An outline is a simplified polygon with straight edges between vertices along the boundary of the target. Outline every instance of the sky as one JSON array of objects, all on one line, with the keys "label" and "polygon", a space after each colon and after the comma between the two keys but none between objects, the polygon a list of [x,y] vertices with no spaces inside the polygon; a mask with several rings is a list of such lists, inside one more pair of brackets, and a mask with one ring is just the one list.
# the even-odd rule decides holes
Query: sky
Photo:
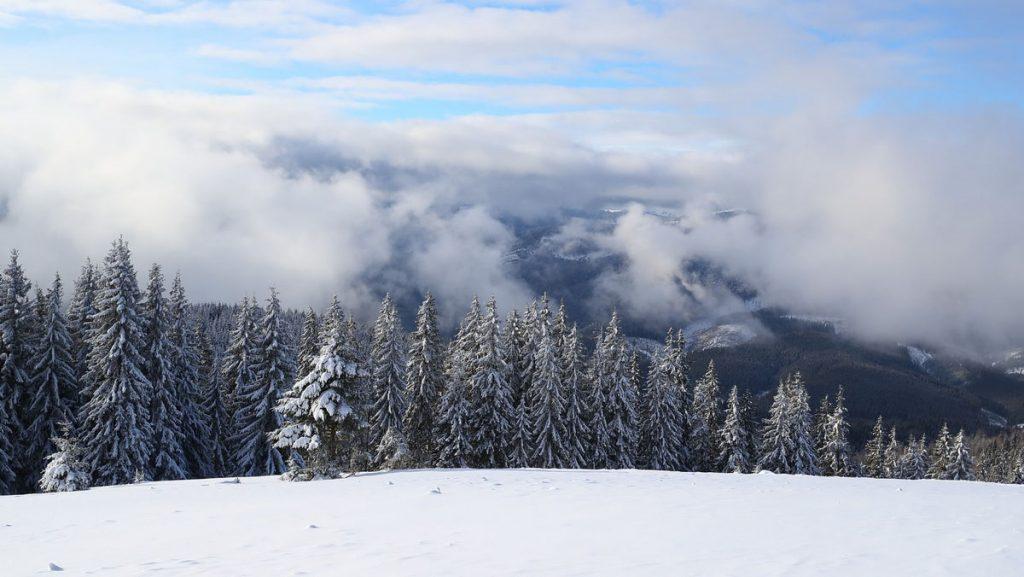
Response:
[{"label": "sky", "polygon": [[[474,293],[493,294],[506,306],[521,305],[535,295],[504,264],[515,239],[510,223],[535,221],[574,210],[616,206],[627,211],[610,232],[569,220],[557,237],[566,242],[586,241],[626,257],[627,265],[598,282],[598,297],[636,313],[689,321],[723,306],[721,294],[686,277],[679,264],[693,258],[710,259],[757,288],[764,302],[810,313],[840,316],[865,337],[936,342],[994,350],[1024,343],[1024,116],[1024,4],[1008,0],[903,2],[713,1],[328,2],[317,0],[0,0],[0,244],[20,249],[30,275],[43,283],[55,270],[72,277],[84,257],[100,258],[113,237],[125,235],[142,267],[155,260],[183,274],[195,300],[235,300],[275,284],[290,305],[321,304],[335,292],[354,308],[371,310],[381,290],[437,292],[443,304],[461,310]],[[715,219],[716,211],[742,209],[737,218]]]}]

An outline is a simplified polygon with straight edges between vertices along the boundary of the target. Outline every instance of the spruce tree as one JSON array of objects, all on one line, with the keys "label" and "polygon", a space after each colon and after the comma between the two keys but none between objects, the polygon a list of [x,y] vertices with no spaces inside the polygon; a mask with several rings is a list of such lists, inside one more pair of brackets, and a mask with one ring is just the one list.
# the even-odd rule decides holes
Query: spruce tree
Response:
[{"label": "spruce tree", "polygon": [[728,473],[749,473],[752,469],[752,460],[749,450],[752,442],[751,433],[746,427],[746,419],[744,413],[744,407],[739,395],[737,387],[734,385],[731,390],[726,405],[726,412],[723,424],[719,433],[720,463],[721,471]]},{"label": "spruce tree", "polygon": [[150,411],[153,395],[152,387],[146,375],[144,354],[146,337],[143,326],[144,320],[139,309],[140,294],[130,252],[124,239],[116,240],[104,262],[103,282],[96,295],[96,312],[90,320],[91,333],[88,380],[92,387],[92,394],[82,409],[80,440],[94,486],[131,483],[140,472],[143,476],[149,467],[153,433]]},{"label": "spruce tree", "polygon": [[229,458],[228,472],[238,472],[239,466],[234,460],[237,449],[235,442],[237,432],[236,419],[240,417],[239,395],[241,391],[251,388],[256,376],[256,370],[258,362],[257,347],[257,332],[252,304],[247,296],[239,307],[235,321],[235,325],[230,335],[228,344],[220,365],[222,376],[221,400],[225,407],[229,419],[223,424]]},{"label": "spruce tree", "polygon": [[23,452],[26,439],[26,427],[30,419],[28,412],[31,399],[30,359],[32,348],[32,312],[27,298],[31,287],[19,262],[19,253],[12,249],[9,263],[0,277],[0,398],[7,402],[6,411],[12,449],[8,457],[18,477],[14,491],[31,491],[34,487],[30,484],[35,475],[28,469],[32,464],[28,455]]},{"label": "spruce tree", "polygon": [[884,478],[885,474],[885,436],[882,418],[879,416],[873,428],[872,435],[865,448],[864,465],[864,472],[866,476],[876,478]]},{"label": "spruce tree", "polygon": [[603,373],[605,365],[606,350],[603,345],[604,337],[604,328],[598,334],[596,347],[589,361],[586,395],[587,403],[588,424],[591,434],[591,453],[589,459],[590,466],[599,469],[609,467],[610,436],[606,410],[607,399],[603,386]]},{"label": "spruce tree", "polygon": [[765,421],[762,436],[761,455],[758,468],[778,473],[803,474],[812,475],[819,474],[816,455],[813,448],[812,418],[806,390],[799,372],[795,372],[781,381],[777,391],[768,417]]},{"label": "spruce tree", "polygon": [[819,452],[819,460],[823,475],[848,477],[857,475],[856,465],[852,458],[848,440],[849,425],[846,419],[847,412],[844,401],[843,389],[839,388],[835,402],[827,419],[823,433],[823,439],[822,446]]},{"label": "spruce tree", "polygon": [[1019,450],[1013,467],[1011,480],[1009,481],[1013,484],[1024,485],[1024,450]]},{"label": "spruce tree", "polygon": [[644,408],[641,419],[641,464],[647,468],[658,470],[681,470],[688,459],[684,442],[684,412],[679,388],[669,379],[670,351],[671,341],[673,337],[670,330],[666,340],[666,346],[654,356],[644,389],[647,393],[641,397]]},{"label": "spruce tree", "polygon": [[476,371],[476,353],[478,326],[481,316],[478,298],[474,297],[468,312],[462,321],[455,338],[449,345],[445,361],[445,385],[438,411],[437,431],[435,435],[438,453],[437,466],[452,468],[466,467],[473,460],[473,455],[470,394],[470,382]]},{"label": "spruce tree", "polygon": [[4,383],[0,382],[0,495],[8,495],[16,491],[15,483],[16,479],[15,469],[16,465],[15,440],[15,432],[13,406],[11,398],[11,393]]},{"label": "spruce tree", "polygon": [[267,302],[267,308],[261,324],[259,344],[253,379],[236,390],[235,430],[232,444],[234,463],[240,475],[249,476],[282,474],[286,469],[284,459],[279,450],[269,441],[269,435],[281,427],[281,417],[276,409],[279,399],[294,371],[290,348],[285,340],[280,317],[281,307],[277,292],[272,287]]},{"label": "spruce tree", "polygon": [[791,473],[791,456],[794,450],[789,432],[789,424],[788,420],[790,411],[788,406],[791,396],[789,392],[790,380],[786,378],[781,380],[778,386],[767,418],[765,419],[761,436],[760,457],[758,464],[758,469],[779,473]]},{"label": "spruce tree", "polygon": [[403,417],[403,426],[411,457],[418,463],[427,464],[432,463],[436,456],[433,440],[439,397],[443,383],[443,364],[442,347],[438,324],[436,305],[432,295],[428,292],[417,313],[416,327],[410,338],[410,345],[406,369],[406,393],[408,400],[406,411]]},{"label": "spruce tree", "polygon": [[905,452],[901,458],[899,466],[900,478],[912,480],[916,480],[925,478],[927,474],[927,456],[924,438],[916,441],[912,436],[908,442]]},{"label": "spruce tree", "polygon": [[61,423],[74,422],[77,390],[71,339],[62,310],[62,288],[60,277],[56,276],[45,298],[41,329],[29,366],[31,371],[32,395],[29,405],[27,439],[28,469],[33,486],[37,482],[45,458],[55,451],[54,440],[60,436]]},{"label": "spruce tree", "polygon": [[562,375],[561,359],[552,332],[552,327],[545,313],[541,312],[538,317],[536,327],[536,348],[533,352],[533,376],[529,394],[528,408],[534,443],[530,461],[533,466],[544,468],[562,468],[566,466],[567,452],[564,442],[566,433],[564,420],[565,400],[562,393],[560,380]]},{"label": "spruce tree", "polygon": [[975,480],[973,469],[973,462],[970,453],[969,447],[964,437],[964,431],[961,429],[950,445],[950,449],[947,459],[947,463],[944,478],[950,480],[962,480],[971,481]]},{"label": "spruce tree", "polygon": [[[524,393],[532,387],[535,357],[533,353],[537,347],[537,328],[538,319],[548,314],[546,308],[542,309],[535,299],[525,310],[519,326],[520,333],[519,338],[521,351],[523,356],[520,374],[521,386]],[[541,298],[545,299],[543,302],[546,306],[546,294]]]},{"label": "spruce tree", "polygon": [[458,468],[466,467],[472,456],[472,447],[469,437],[468,423],[470,412],[468,384],[469,364],[465,355],[459,353],[454,342],[449,347],[446,375],[446,384],[440,401],[437,424],[436,443],[438,453],[437,467]]},{"label": "spruce tree", "polygon": [[169,328],[168,333],[176,382],[176,393],[181,412],[183,442],[182,446],[189,476],[195,478],[212,476],[209,440],[211,436],[209,424],[200,407],[203,400],[198,370],[199,356],[198,344],[194,339],[194,332],[189,325],[189,305],[180,274],[176,274],[169,295]]},{"label": "spruce tree", "polygon": [[505,466],[510,445],[514,414],[511,389],[507,380],[508,370],[495,300],[492,296],[486,306],[486,312],[477,325],[474,370],[470,383],[469,397],[470,401],[469,431],[470,441],[473,448],[473,463],[479,467],[500,467]]},{"label": "spruce tree", "polygon": [[528,367],[527,358],[529,352],[526,348],[528,339],[517,312],[513,309],[506,318],[504,329],[502,333],[507,363],[506,377],[511,393],[512,414],[509,446],[506,452],[506,466],[512,468],[522,468],[528,466],[532,449],[532,436],[529,423],[527,397],[524,385],[523,376]]},{"label": "spruce tree", "polygon": [[[371,446],[378,450],[387,446],[383,443],[385,434],[393,429],[392,438],[402,433],[402,421],[406,408],[405,397],[405,370],[404,347],[396,309],[389,295],[385,295],[374,328],[371,355],[371,375],[373,394],[373,408],[370,415]],[[377,452],[374,465],[380,466],[394,456]]]},{"label": "spruce tree", "polygon": [[944,423],[933,445],[931,463],[928,474],[928,478],[935,479],[945,479],[947,471],[949,467],[949,457],[952,448],[949,431],[946,423]]},{"label": "spruce tree", "polygon": [[40,489],[45,492],[66,492],[84,490],[89,488],[91,480],[88,466],[83,457],[83,452],[70,421],[64,421],[58,426],[61,432],[52,438],[53,450],[46,458],[46,463],[39,482]]},{"label": "spruce tree", "polygon": [[195,344],[196,356],[198,398],[197,409],[208,432],[205,443],[209,476],[219,477],[228,474],[231,461],[228,452],[227,430],[230,419],[223,401],[221,374],[215,353],[207,331],[201,323],[196,323],[193,329],[193,337],[191,342]]},{"label": "spruce tree", "polygon": [[360,434],[369,424],[362,408],[361,381],[369,378],[348,338],[340,307],[335,299],[325,325],[324,343],[311,371],[300,378],[278,402],[278,410],[285,421],[270,437],[276,449],[307,452],[309,465],[319,474],[332,474],[338,467],[344,467],[347,453],[349,466],[356,460]]},{"label": "spruce tree", "polygon": [[691,405],[688,414],[689,426],[687,447],[691,461],[690,465],[693,471],[709,472],[718,470],[718,452],[716,436],[718,432],[720,419],[719,400],[719,384],[712,359],[709,363],[704,376],[694,385]]},{"label": "spruce tree", "polygon": [[318,318],[314,310],[310,306],[304,314],[302,327],[300,335],[297,357],[297,373],[300,377],[311,372],[320,352],[321,344],[320,326]]},{"label": "spruce tree", "polygon": [[82,268],[79,278],[75,282],[74,291],[67,315],[69,333],[71,338],[76,382],[80,391],[78,403],[73,409],[76,415],[81,405],[87,400],[90,388],[85,379],[88,368],[88,359],[90,335],[90,320],[96,311],[96,297],[101,275],[91,261],[89,259]]},{"label": "spruce tree", "polygon": [[587,424],[584,373],[581,345],[579,341],[577,328],[574,324],[564,335],[562,349],[562,388],[565,400],[565,431],[564,444],[566,451],[566,466],[575,469],[582,468],[587,465],[590,432]]},{"label": "spruce tree", "polygon": [[187,467],[184,454],[184,433],[175,362],[176,353],[170,339],[170,322],[167,302],[164,297],[163,275],[159,266],[154,264],[150,270],[145,299],[141,307],[146,333],[144,355],[146,362],[146,374],[153,390],[150,412],[153,431],[151,461],[149,476],[154,480],[174,480],[187,478]]},{"label": "spruce tree", "polygon": [[614,311],[600,346],[602,352],[596,373],[597,377],[596,382],[603,394],[605,420],[607,424],[608,446],[607,444],[608,468],[633,468],[635,464],[636,451],[638,447],[638,421],[636,409],[636,392],[629,377],[629,354],[625,340],[620,333],[618,314]]},{"label": "spruce tree", "polygon": [[896,479],[901,478],[900,461],[903,453],[903,449],[898,441],[895,426],[890,429],[889,439],[883,454],[883,478]]},{"label": "spruce tree", "polygon": [[792,378],[793,382],[791,388],[793,398],[789,405],[792,412],[790,417],[792,421],[795,452],[794,453],[793,472],[797,474],[812,475],[821,474],[817,462],[817,456],[814,449],[813,416],[810,408],[809,397],[800,372],[793,373]]},{"label": "spruce tree", "polygon": [[815,415],[814,424],[815,448],[819,455],[822,454],[826,439],[829,423],[833,409],[828,395],[825,395],[821,400],[818,411]]},{"label": "spruce tree", "polygon": [[411,456],[405,436],[399,428],[389,427],[375,449],[376,461],[376,467],[385,470],[405,469],[414,467],[418,464]]}]

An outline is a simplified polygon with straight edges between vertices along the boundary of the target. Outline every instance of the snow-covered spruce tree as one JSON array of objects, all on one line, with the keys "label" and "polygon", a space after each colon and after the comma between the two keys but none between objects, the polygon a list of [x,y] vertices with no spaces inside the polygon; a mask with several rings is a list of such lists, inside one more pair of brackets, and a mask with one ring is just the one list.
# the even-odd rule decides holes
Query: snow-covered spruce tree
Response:
[{"label": "snow-covered spruce tree", "polygon": [[636,392],[629,378],[629,354],[625,340],[621,335],[617,312],[613,312],[612,317],[605,331],[604,337],[599,347],[602,350],[596,372],[596,381],[603,394],[605,419],[607,423],[608,440],[607,451],[609,468],[634,468],[638,444],[638,422],[636,410]]},{"label": "snow-covered spruce tree", "polygon": [[759,468],[777,473],[804,474],[813,475],[819,473],[816,456],[813,447],[812,420],[806,391],[799,372],[795,372],[781,381],[773,401],[769,416],[765,421],[762,436],[760,453]]},{"label": "snow-covered spruce tree", "polygon": [[790,417],[793,424],[793,436],[795,451],[793,455],[793,472],[797,474],[812,475],[820,475],[820,469],[817,463],[817,456],[814,449],[813,416],[810,407],[809,396],[803,381],[801,373],[797,370],[792,376],[792,387],[793,399],[789,406],[792,412]]},{"label": "snow-covered spruce tree", "polygon": [[679,388],[669,379],[669,345],[672,338],[671,330],[666,340],[666,347],[656,354],[647,377],[646,394],[641,398],[646,407],[642,412],[641,425],[641,464],[647,468],[659,470],[681,470],[687,457],[684,442],[683,424],[684,414]]},{"label": "snow-covered spruce tree", "polygon": [[758,469],[779,473],[791,473],[792,454],[795,450],[790,430],[791,426],[789,420],[791,412],[789,405],[792,399],[791,386],[791,379],[787,377],[779,381],[768,416],[765,420],[761,436],[760,456],[758,464]]},{"label": "snow-covered spruce tree", "polygon": [[361,382],[370,376],[361,365],[346,333],[340,308],[332,306],[333,312],[329,314],[325,326],[330,332],[323,335],[324,341],[312,371],[298,380],[278,402],[278,410],[284,419],[284,424],[270,436],[276,450],[301,451],[307,454],[306,462],[316,474],[331,476],[339,469],[358,461],[356,453],[364,450],[358,446],[361,431],[368,427],[366,416],[362,409]]},{"label": "snow-covered spruce tree", "polygon": [[72,299],[68,309],[68,329],[71,336],[75,375],[80,392],[77,406],[72,408],[77,415],[80,405],[87,400],[90,387],[85,381],[85,376],[88,370],[88,358],[90,335],[90,319],[96,311],[95,304],[98,287],[101,280],[99,272],[90,260],[87,260],[75,284]]},{"label": "snow-covered spruce tree", "polygon": [[507,380],[508,368],[503,347],[504,343],[500,329],[496,303],[493,297],[486,304],[486,311],[477,326],[476,337],[474,371],[470,381],[469,397],[470,401],[469,434],[473,452],[472,462],[475,466],[489,468],[506,466],[508,449],[511,444],[511,437],[514,414],[511,389]]},{"label": "snow-covered spruce tree", "polygon": [[261,324],[258,357],[254,370],[255,378],[241,386],[236,392],[235,428],[232,446],[234,450],[233,459],[240,475],[250,476],[282,474],[286,469],[284,459],[278,449],[270,442],[269,435],[281,427],[281,418],[276,409],[279,397],[286,387],[294,372],[294,364],[289,345],[286,341],[280,317],[281,307],[277,291],[272,288],[268,297],[266,311]]},{"label": "snow-covered spruce tree", "polygon": [[754,470],[759,459],[759,449],[760,445],[759,432],[760,420],[757,414],[756,407],[753,395],[748,389],[741,393],[740,400],[745,428],[750,434],[748,448]]},{"label": "snow-covered spruce tree", "polygon": [[931,457],[931,462],[928,474],[928,478],[935,479],[945,479],[949,463],[949,456],[951,453],[951,440],[947,424],[944,423],[933,445]]},{"label": "snow-covered spruce tree", "polygon": [[60,436],[60,426],[62,422],[74,423],[77,390],[71,339],[62,310],[62,288],[60,277],[56,276],[45,298],[42,322],[30,363],[32,390],[28,414],[30,419],[27,423],[27,467],[33,486],[37,483],[45,458],[55,452],[54,439]]},{"label": "snow-covered spruce tree", "polygon": [[546,316],[542,313],[538,318],[536,328],[537,334],[533,365],[534,372],[531,387],[528,392],[530,424],[534,440],[533,453],[530,460],[532,466],[546,468],[561,468],[566,466],[567,452],[564,442],[565,434],[565,401],[562,395],[560,379],[562,374],[561,359],[555,342],[551,333],[552,327]]},{"label": "snow-covered spruce tree", "polygon": [[407,444],[406,437],[399,428],[389,427],[375,450],[376,460],[375,466],[380,469],[385,470],[405,469],[417,467],[417,463],[412,457]]},{"label": "snow-covered spruce tree", "polygon": [[585,403],[585,377],[581,346],[576,325],[573,325],[564,335],[562,349],[562,389],[565,401],[565,430],[564,445],[566,449],[566,466],[575,469],[584,468],[587,464],[590,432],[588,427]]},{"label": "snow-covered spruce tree", "polygon": [[[337,296],[333,296],[330,304],[324,314],[322,319],[320,341],[321,345],[318,351],[318,357],[322,351],[322,347],[332,335],[339,334],[346,336],[347,327],[345,316]],[[355,353],[354,344],[350,343],[349,345]]]},{"label": "snow-covered spruce tree", "polygon": [[901,457],[899,465],[900,478],[912,480],[916,480],[925,478],[927,474],[927,455],[924,437],[919,440],[915,440],[912,436],[909,440],[906,449]]},{"label": "snow-covered spruce tree", "polygon": [[[376,448],[384,447],[384,436],[389,429],[401,433],[402,415],[406,414],[406,400],[403,395],[406,391],[406,362],[401,330],[398,324],[398,313],[389,294],[385,294],[374,328],[373,344],[371,350],[371,384],[373,388],[373,408],[370,414],[370,433],[372,446]],[[391,455],[377,453],[373,462],[377,466],[390,459]]]},{"label": "snow-covered spruce tree", "polygon": [[734,385],[731,390],[727,401],[724,421],[719,433],[720,463],[721,471],[728,473],[749,473],[752,469],[752,458],[748,451],[751,444],[751,433],[746,427],[746,419],[744,413],[744,407],[739,395],[737,387]]},{"label": "snow-covered spruce tree", "polygon": [[22,451],[26,434],[25,428],[29,420],[28,411],[30,399],[30,385],[29,366],[32,347],[32,310],[27,299],[31,287],[19,262],[19,253],[12,249],[9,263],[0,277],[0,390],[0,395],[8,404],[6,410],[12,442],[11,464],[18,478],[15,489],[19,491],[30,491],[35,488],[29,485],[32,476],[26,468],[31,465]]},{"label": "snow-covered spruce tree", "polygon": [[506,378],[511,392],[512,415],[509,445],[506,452],[506,466],[510,468],[520,468],[528,466],[531,452],[532,440],[528,419],[527,398],[523,384],[522,376],[527,367],[527,352],[525,348],[528,340],[517,312],[513,310],[507,316],[502,334],[507,368]]},{"label": "snow-covered spruce tree", "polygon": [[63,421],[59,426],[60,432],[52,438],[53,452],[46,457],[46,463],[39,482],[40,489],[45,492],[66,492],[84,490],[89,488],[91,481],[88,465],[83,457],[83,452],[70,421]]},{"label": "snow-covered spruce tree", "polygon": [[321,344],[320,324],[316,313],[310,306],[304,314],[300,336],[296,362],[298,375],[305,375],[312,371],[314,363],[319,355]]},{"label": "snow-covered spruce tree", "polygon": [[602,345],[604,338],[604,328],[602,328],[596,337],[596,345],[588,364],[585,394],[587,402],[588,427],[591,433],[591,449],[588,461],[590,467],[600,469],[609,467],[610,436],[608,422],[606,415],[606,396],[602,385],[601,372],[605,364],[605,351]]},{"label": "snow-covered spruce tree", "polygon": [[175,275],[169,295],[169,333],[176,386],[176,395],[181,409],[182,431],[183,439],[182,444],[188,475],[193,478],[212,477],[209,440],[211,436],[209,425],[200,407],[203,397],[201,393],[198,370],[199,352],[194,338],[194,332],[189,325],[189,305],[180,274]]},{"label": "snow-covered spruce tree", "polygon": [[433,441],[439,397],[443,384],[443,364],[442,345],[439,331],[436,305],[433,296],[428,292],[417,313],[415,329],[411,335],[405,375],[406,383],[407,408],[403,418],[403,428],[412,460],[419,464],[431,464],[437,456]]},{"label": "snow-covered spruce tree", "polygon": [[104,262],[103,281],[96,295],[96,312],[90,320],[91,333],[88,380],[93,388],[92,394],[82,409],[80,439],[94,486],[132,483],[138,473],[149,469],[153,431],[150,415],[150,407],[153,396],[152,387],[145,373],[145,359],[143,355],[146,339],[143,327],[144,320],[139,309],[140,294],[129,248],[123,239],[117,239]]},{"label": "snow-covered spruce tree", "polygon": [[237,448],[234,443],[236,438],[236,419],[239,408],[238,396],[240,391],[250,388],[256,377],[256,370],[258,362],[257,345],[257,332],[252,304],[247,296],[243,301],[237,313],[234,326],[220,365],[222,376],[221,399],[227,412],[228,419],[224,424],[229,460],[227,473],[237,473],[239,466],[234,460]]},{"label": "snow-covered spruce tree", "polygon": [[15,470],[16,462],[13,409],[10,392],[4,384],[0,382],[0,495],[7,495],[12,493],[16,490],[15,483],[16,479]]},{"label": "snow-covered spruce tree", "polygon": [[828,395],[825,395],[820,402],[818,410],[814,418],[814,426],[815,448],[819,455],[821,454],[825,444],[829,421],[832,413],[832,406]]},{"label": "snow-covered spruce tree", "polygon": [[901,478],[900,461],[903,453],[903,449],[897,438],[896,428],[894,426],[890,428],[890,432],[887,444],[883,454],[883,478],[896,479]]},{"label": "snow-covered spruce tree", "polygon": [[819,461],[823,475],[848,477],[857,475],[856,465],[852,458],[848,438],[849,427],[846,417],[847,411],[845,407],[843,389],[840,387],[830,414],[825,425],[822,446],[819,451]]},{"label": "snow-covered spruce tree", "polygon": [[719,384],[713,360],[709,362],[705,375],[694,384],[691,406],[688,413],[689,425],[687,448],[689,452],[691,470],[709,472],[717,471],[719,451],[716,438],[719,428],[720,419],[719,398]]},{"label": "snow-covered spruce tree", "polygon": [[204,440],[209,475],[216,477],[228,474],[230,459],[228,455],[228,443],[226,433],[229,417],[222,396],[222,383],[217,359],[206,328],[200,323],[195,323],[192,339],[196,353],[197,385],[198,394],[197,409],[209,434]]},{"label": "snow-covered spruce tree", "polygon": [[879,416],[876,421],[870,438],[865,448],[864,455],[864,472],[865,476],[875,478],[884,478],[885,474],[885,436],[882,418]]},{"label": "snow-covered spruce tree", "polygon": [[468,383],[468,361],[465,356],[456,351],[456,345],[453,341],[449,347],[447,366],[445,374],[446,384],[440,400],[437,423],[436,444],[438,453],[436,465],[440,467],[457,468],[466,467],[472,456],[472,446],[469,438],[468,421],[470,417],[470,411]]},{"label": "snow-covered spruce tree", "polygon": [[150,412],[153,437],[151,441],[151,462],[148,474],[154,480],[173,480],[187,478],[187,466],[184,453],[184,430],[175,363],[176,352],[170,338],[170,324],[168,307],[164,295],[163,276],[159,265],[153,264],[149,274],[149,281],[141,310],[145,325],[144,357],[146,361],[146,375],[152,387],[152,397]]},{"label": "snow-covered spruce tree", "polygon": [[468,466],[473,457],[473,448],[471,440],[471,426],[470,381],[475,372],[477,333],[481,315],[478,297],[474,297],[469,310],[461,323],[455,339],[449,343],[445,361],[445,385],[438,412],[436,443],[438,451],[437,466],[455,468]]},{"label": "snow-covered spruce tree", "polygon": [[1012,484],[1024,485],[1024,450],[1020,450],[1017,455],[1012,472],[1012,476],[1010,480]]},{"label": "snow-covered spruce tree", "polygon": [[[519,347],[522,357],[522,365],[519,372],[520,390],[525,397],[524,404],[529,412],[529,392],[532,387],[535,370],[535,357],[534,352],[537,347],[537,341],[538,335],[537,330],[538,318],[548,318],[549,311],[541,308],[537,301],[533,301],[525,310],[519,324]],[[529,422],[529,417],[527,413],[527,422]],[[542,301],[546,307],[546,301]],[[528,442],[532,445],[532,439]],[[533,452],[531,446],[530,455]],[[542,297],[546,299],[546,295]]]},{"label": "snow-covered spruce tree", "polygon": [[378,452],[389,447],[383,440],[390,429],[393,438],[402,433],[403,424],[402,420],[406,409],[405,392],[405,356],[403,337],[399,323],[397,311],[389,295],[385,295],[374,327],[371,354],[371,378],[373,394],[373,407],[370,414],[370,426],[371,444],[377,452],[374,458],[374,466],[379,467],[392,460],[393,455]]},{"label": "snow-covered spruce tree", "polygon": [[433,296],[428,292],[417,313],[415,329],[411,335],[405,375],[408,403],[403,419],[403,427],[411,457],[417,464],[433,464],[436,454],[433,440],[439,397],[443,384],[443,364],[442,345],[439,331],[436,305]]},{"label": "snow-covered spruce tree", "polygon": [[947,464],[944,478],[950,480],[961,480],[972,481],[976,479],[973,472],[973,462],[971,458],[969,447],[964,437],[964,431],[961,429],[950,445],[950,451],[947,457]]}]

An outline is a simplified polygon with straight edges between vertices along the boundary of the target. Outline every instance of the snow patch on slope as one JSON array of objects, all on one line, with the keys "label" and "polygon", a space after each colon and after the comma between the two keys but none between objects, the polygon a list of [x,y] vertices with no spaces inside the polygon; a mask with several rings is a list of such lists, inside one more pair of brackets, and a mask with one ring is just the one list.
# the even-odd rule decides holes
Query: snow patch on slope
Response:
[{"label": "snow patch on slope", "polygon": [[255,577],[289,575],[512,576],[688,576],[748,577],[752,575],[821,576],[1018,576],[1024,561],[1019,519],[1024,518],[1024,487],[983,483],[830,478],[781,475],[725,475],[643,471],[477,470],[427,470],[363,474],[340,480],[290,484],[271,477],[242,479],[237,485],[212,480],[148,483],[71,493],[1,497],[3,574],[17,576],[43,573],[52,562],[70,575],[139,576],[245,575]]}]

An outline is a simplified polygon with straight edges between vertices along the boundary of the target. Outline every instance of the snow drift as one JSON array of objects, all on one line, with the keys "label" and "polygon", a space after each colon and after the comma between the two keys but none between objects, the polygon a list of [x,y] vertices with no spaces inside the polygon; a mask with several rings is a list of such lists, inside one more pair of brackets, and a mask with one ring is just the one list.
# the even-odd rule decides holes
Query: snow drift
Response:
[{"label": "snow drift", "polygon": [[288,483],[272,477],[150,483],[60,494],[39,494],[0,498],[0,555],[3,575],[24,576],[62,569],[65,575],[348,575],[737,576],[982,575],[990,577],[1019,575],[1024,563],[1024,487],[950,481],[894,481],[771,475],[732,475],[631,471],[489,470],[426,470],[363,474],[335,481]]}]

